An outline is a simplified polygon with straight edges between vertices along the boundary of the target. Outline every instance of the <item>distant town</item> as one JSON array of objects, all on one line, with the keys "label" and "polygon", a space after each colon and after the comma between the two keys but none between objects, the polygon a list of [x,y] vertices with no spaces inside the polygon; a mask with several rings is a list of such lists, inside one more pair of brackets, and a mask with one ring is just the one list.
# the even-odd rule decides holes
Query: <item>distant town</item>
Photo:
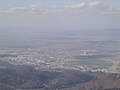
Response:
[{"label": "distant town", "polygon": [[[35,69],[39,69],[45,71],[58,71],[58,72],[64,69],[73,70],[88,71],[95,72],[99,71],[108,73],[111,72],[113,73],[114,72],[120,73],[118,69],[119,69],[119,67],[120,61],[114,60],[116,61],[111,60],[114,56],[110,55],[112,54],[107,52],[102,52],[99,50],[91,50],[71,49],[64,49],[63,45],[55,45],[54,47],[30,48],[22,49],[24,48],[14,49],[4,49],[0,50],[0,60],[8,62],[11,64],[16,65],[30,65],[34,67]],[[87,61],[87,64],[81,62],[87,60],[87,58],[91,60],[92,61]],[[106,66],[105,65],[101,66],[103,62]],[[92,63],[92,68],[90,64],[90,63]],[[98,59],[102,58],[101,61]],[[95,58],[95,62],[94,60]],[[100,62],[100,66],[99,64]],[[116,58],[117,60],[117,57]],[[81,60],[83,61],[80,61]]]}]

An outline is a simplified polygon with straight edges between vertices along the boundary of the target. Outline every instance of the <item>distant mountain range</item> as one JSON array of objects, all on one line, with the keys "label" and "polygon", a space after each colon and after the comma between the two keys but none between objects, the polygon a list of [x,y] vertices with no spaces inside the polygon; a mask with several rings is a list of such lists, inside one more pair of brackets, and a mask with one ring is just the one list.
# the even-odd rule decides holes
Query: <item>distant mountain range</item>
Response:
[{"label": "distant mountain range", "polygon": [[24,65],[20,66],[11,65],[11,64],[5,62],[1,62],[0,65],[0,90],[5,90],[28,89],[28,90],[31,89],[48,90],[120,90],[120,74],[115,74],[117,73],[111,74],[107,74],[100,72],[84,72],[69,70],[62,70],[61,72],[49,71],[42,71],[34,69],[32,66],[28,66]]}]

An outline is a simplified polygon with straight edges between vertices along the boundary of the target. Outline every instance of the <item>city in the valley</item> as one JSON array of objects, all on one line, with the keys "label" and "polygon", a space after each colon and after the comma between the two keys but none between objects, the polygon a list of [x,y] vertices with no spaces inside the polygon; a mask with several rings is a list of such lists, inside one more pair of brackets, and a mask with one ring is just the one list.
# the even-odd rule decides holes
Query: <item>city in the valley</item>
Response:
[{"label": "city in the valley", "polygon": [[[36,48],[35,46],[19,48],[1,48],[0,51],[0,60],[3,61],[7,62],[14,65],[28,65],[32,66],[36,69],[39,69],[45,71],[60,71],[65,69],[68,70],[69,70],[90,71],[95,72],[99,71],[107,73],[120,73],[120,62],[119,57],[120,53],[119,52],[119,47],[118,49],[120,42],[118,41],[84,41],[80,38],[71,38],[73,39],[65,38],[51,38],[53,39],[45,38],[41,38],[38,44],[38,42],[32,42],[31,40],[32,44],[30,45],[36,45]],[[27,39],[26,41],[22,40],[27,43]],[[50,41],[48,43],[48,40],[52,40]],[[116,48],[111,48],[114,47]]]}]

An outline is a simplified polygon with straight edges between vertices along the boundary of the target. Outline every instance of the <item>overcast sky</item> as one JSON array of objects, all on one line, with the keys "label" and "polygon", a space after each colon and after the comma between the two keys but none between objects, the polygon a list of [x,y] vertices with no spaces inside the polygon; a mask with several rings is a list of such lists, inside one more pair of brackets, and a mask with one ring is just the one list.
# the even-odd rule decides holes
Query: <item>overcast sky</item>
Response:
[{"label": "overcast sky", "polygon": [[120,0],[0,0],[0,28],[36,28],[42,30],[52,30],[71,29],[80,29],[87,28],[85,29],[94,28],[120,28]]}]

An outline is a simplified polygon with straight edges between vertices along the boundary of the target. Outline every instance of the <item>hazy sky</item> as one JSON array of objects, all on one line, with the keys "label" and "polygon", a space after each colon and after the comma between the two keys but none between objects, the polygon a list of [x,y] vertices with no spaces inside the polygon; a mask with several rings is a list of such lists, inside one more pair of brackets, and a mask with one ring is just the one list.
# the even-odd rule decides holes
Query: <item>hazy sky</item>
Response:
[{"label": "hazy sky", "polygon": [[0,0],[0,28],[36,28],[42,30],[53,30],[70,29],[95,28],[120,28],[120,0]]}]

